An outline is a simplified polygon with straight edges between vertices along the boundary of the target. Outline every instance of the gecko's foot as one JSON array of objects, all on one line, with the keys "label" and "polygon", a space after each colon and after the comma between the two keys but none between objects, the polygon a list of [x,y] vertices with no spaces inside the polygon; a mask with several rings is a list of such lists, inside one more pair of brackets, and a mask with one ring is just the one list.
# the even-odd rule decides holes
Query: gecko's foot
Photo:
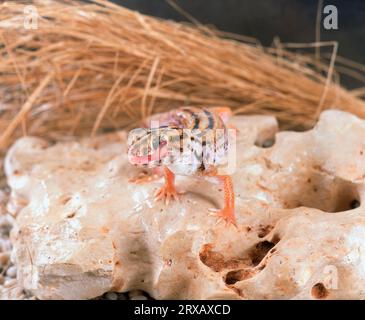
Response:
[{"label": "gecko's foot", "polygon": [[145,172],[141,172],[135,177],[130,178],[129,181],[130,182],[136,184],[142,184],[151,182],[157,180],[161,178],[162,177],[157,174],[150,174]]},{"label": "gecko's foot", "polygon": [[231,225],[231,224],[237,227],[237,225],[234,213],[234,209],[226,208],[220,209],[211,208],[209,211],[210,215],[218,217],[217,223],[218,223],[222,221],[226,223],[227,225]]},{"label": "gecko's foot", "polygon": [[156,191],[154,200],[157,201],[164,200],[166,205],[168,205],[171,199],[172,200],[179,200],[179,197],[178,197],[180,193],[177,192],[175,187],[173,186],[168,185],[164,185]]}]

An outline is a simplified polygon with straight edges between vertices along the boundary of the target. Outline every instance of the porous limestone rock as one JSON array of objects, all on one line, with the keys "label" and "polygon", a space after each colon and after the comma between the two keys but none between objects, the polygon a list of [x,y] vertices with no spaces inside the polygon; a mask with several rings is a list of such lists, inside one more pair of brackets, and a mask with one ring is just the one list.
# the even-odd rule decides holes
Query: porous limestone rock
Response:
[{"label": "porous limestone rock", "polygon": [[[40,299],[85,299],[97,297],[108,291],[144,290],[156,299],[338,299],[365,299],[365,211],[363,203],[365,199],[365,121],[345,112],[332,110],[323,112],[315,128],[306,132],[278,132],[275,118],[264,116],[236,116],[232,121],[238,130],[237,155],[237,167],[233,177],[236,199],[237,228],[232,225],[227,226],[208,214],[208,208],[222,206],[223,195],[219,185],[212,179],[198,179],[190,177],[177,177],[177,189],[185,192],[178,202],[172,202],[166,207],[162,202],[153,202],[153,193],[164,182],[160,179],[139,186],[127,181],[141,171],[129,164],[126,153],[126,133],[122,132],[71,142],[61,142],[53,145],[39,138],[27,137],[19,139],[7,153],[5,168],[11,191],[11,199],[7,207],[17,217],[12,236],[17,263],[18,281]],[[275,141],[273,147],[263,148],[270,139]]]}]

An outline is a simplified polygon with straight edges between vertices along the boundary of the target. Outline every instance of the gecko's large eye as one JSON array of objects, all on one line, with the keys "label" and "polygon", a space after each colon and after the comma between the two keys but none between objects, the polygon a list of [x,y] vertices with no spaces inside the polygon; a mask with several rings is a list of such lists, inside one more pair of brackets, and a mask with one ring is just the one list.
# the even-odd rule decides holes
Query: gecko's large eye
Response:
[{"label": "gecko's large eye", "polygon": [[130,146],[134,144],[141,139],[146,136],[147,130],[143,128],[138,128],[131,130],[128,135],[128,145]]}]

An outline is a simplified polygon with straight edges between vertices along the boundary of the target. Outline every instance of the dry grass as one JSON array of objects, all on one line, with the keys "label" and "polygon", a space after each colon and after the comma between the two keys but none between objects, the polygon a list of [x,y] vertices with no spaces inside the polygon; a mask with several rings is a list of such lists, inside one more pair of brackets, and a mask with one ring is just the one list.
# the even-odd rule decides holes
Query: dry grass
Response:
[{"label": "dry grass", "polygon": [[[0,6],[0,95],[0,147],[3,152],[15,138],[23,134],[30,134],[56,139],[63,139],[76,135],[88,135],[135,125],[139,120],[152,112],[170,109],[180,105],[226,105],[232,107],[236,113],[250,113],[271,114],[277,116],[283,127],[310,127],[322,109],[337,107],[365,117],[365,103],[355,95],[362,96],[364,89],[359,89],[353,94],[337,85],[338,73],[334,67],[335,53],[327,60],[318,61],[318,56],[298,55],[295,50],[302,45],[290,44],[284,45],[276,40],[276,48],[264,49],[254,41],[201,26],[195,27],[149,17],[103,1],[90,1],[87,5],[73,1],[40,1],[25,1],[35,5],[40,15],[37,30],[26,30],[23,25],[25,5],[18,2],[6,2]],[[351,65],[343,66],[350,75],[363,76],[363,67]],[[336,47],[334,43],[308,44],[312,51],[320,45]]]}]

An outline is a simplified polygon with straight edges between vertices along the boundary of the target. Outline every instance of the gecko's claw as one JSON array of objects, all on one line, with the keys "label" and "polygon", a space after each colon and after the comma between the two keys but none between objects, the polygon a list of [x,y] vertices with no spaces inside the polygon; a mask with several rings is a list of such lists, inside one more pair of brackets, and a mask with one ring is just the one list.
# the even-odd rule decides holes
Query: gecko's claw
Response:
[{"label": "gecko's claw", "polygon": [[174,186],[166,185],[163,186],[156,191],[154,200],[157,201],[164,200],[166,205],[168,205],[170,201],[170,200],[174,200],[179,201],[179,196],[178,198],[179,193],[176,190]]},{"label": "gecko's claw", "polygon": [[236,227],[237,227],[237,223],[234,214],[234,210],[229,208],[225,208],[221,209],[220,209],[213,208],[209,209],[209,215],[213,216],[218,217],[217,222],[217,224],[221,222],[225,222],[227,226],[228,225],[233,225]]}]

